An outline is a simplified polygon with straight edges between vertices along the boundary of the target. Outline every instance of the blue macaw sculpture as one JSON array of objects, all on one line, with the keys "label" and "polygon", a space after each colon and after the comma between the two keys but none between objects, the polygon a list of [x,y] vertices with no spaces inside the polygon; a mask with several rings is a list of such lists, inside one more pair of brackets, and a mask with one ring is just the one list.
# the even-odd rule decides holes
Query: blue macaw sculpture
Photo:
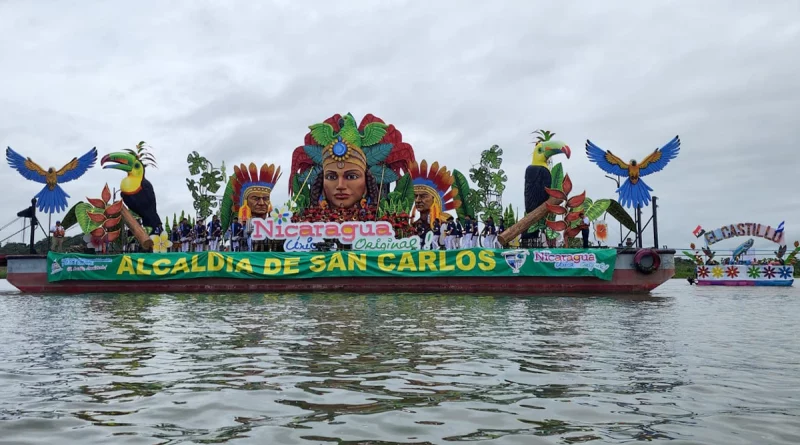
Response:
[{"label": "blue macaw sculpture", "polygon": [[82,176],[87,170],[93,166],[97,158],[97,151],[95,147],[79,158],[74,158],[60,169],[56,170],[52,166],[46,170],[30,159],[24,157],[8,147],[6,153],[7,160],[10,166],[15,169],[26,179],[47,185],[36,195],[39,211],[46,213],[56,213],[67,209],[67,198],[69,197],[58,184],[74,180]]},{"label": "blue macaw sculpture", "polygon": [[655,151],[639,162],[632,160],[627,164],[609,151],[604,151],[589,140],[586,143],[586,151],[588,158],[606,172],[613,175],[628,177],[617,191],[619,195],[619,201],[623,206],[636,208],[647,206],[651,199],[649,191],[654,191],[639,178],[661,170],[678,155],[680,148],[679,136],[675,136],[670,142]]}]

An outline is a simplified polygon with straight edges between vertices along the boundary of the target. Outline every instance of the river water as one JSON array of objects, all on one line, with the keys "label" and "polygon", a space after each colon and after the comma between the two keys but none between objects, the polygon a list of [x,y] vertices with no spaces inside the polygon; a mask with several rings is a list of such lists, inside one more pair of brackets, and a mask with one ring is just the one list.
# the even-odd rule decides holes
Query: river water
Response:
[{"label": "river water", "polygon": [[0,301],[0,443],[87,444],[257,443],[262,444],[495,444],[668,442],[672,444],[800,444],[800,291],[796,288],[698,288],[674,279],[653,292],[650,299],[607,298],[376,295],[198,295],[24,296],[12,291],[4,281]]}]

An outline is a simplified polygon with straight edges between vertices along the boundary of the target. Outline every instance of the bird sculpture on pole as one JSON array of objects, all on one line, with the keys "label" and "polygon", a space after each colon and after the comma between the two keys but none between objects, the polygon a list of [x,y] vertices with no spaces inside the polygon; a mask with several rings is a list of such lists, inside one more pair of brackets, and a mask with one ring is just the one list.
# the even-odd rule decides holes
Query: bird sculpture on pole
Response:
[{"label": "bird sculpture on pole", "polygon": [[39,211],[45,213],[56,213],[67,210],[68,205],[67,200],[70,196],[58,185],[74,180],[82,176],[87,170],[93,166],[97,158],[97,151],[95,147],[79,158],[74,158],[58,170],[51,166],[47,171],[29,157],[24,157],[7,146],[6,155],[9,165],[20,173],[24,178],[46,185],[36,196]]},{"label": "bird sculpture on pole", "polygon": [[586,143],[586,152],[589,159],[600,167],[605,172],[614,175],[622,176],[627,178],[617,190],[620,204],[627,207],[640,208],[649,205],[651,199],[650,192],[654,190],[641,180],[641,177],[660,171],[673,159],[677,156],[680,150],[680,138],[676,135],[672,140],[662,147],[657,149],[641,161],[632,160],[627,164],[609,151],[602,150],[588,139]]}]

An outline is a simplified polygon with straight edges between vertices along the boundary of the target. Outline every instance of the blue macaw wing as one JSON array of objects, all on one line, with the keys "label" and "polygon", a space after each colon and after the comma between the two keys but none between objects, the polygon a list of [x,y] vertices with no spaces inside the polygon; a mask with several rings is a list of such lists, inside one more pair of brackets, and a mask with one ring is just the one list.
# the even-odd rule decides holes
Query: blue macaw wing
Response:
[{"label": "blue macaw wing", "polygon": [[46,176],[47,172],[37,164],[28,158],[27,159],[22,156],[9,147],[8,147],[6,152],[7,160],[10,166],[19,172],[24,177],[29,180],[44,184],[46,184]]},{"label": "blue macaw wing", "polygon": [[57,173],[59,183],[69,182],[70,181],[78,178],[84,174],[89,168],[93,166],[97,158],[96,146],[88,152],[79,158],[75,158],[60,169]]},{"label": "blue macaw wing", "polygon": [[610,174],[627,177],[629,176],[628,165],[620,159],[609,152],[605,151],[594,144],[591,141],[587,140],[586,145],[586,150],[587,156],[591,161],[595,163],[604,171]]},{"label": "blue macaw wing", "polygon": [[680,141],[678,136],[675,136],[671,141],[645,158],[639,165],[640,168],[639,173],[641,177],[661,170],[673,159],[678,155],[680,148]]}]

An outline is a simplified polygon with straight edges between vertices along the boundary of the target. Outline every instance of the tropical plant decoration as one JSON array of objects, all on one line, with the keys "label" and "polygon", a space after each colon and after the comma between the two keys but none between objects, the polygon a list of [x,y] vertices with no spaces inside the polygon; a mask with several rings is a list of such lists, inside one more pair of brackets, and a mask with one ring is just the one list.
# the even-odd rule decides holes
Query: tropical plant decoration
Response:
[{"label": "tropical plant decoration", "polygon": [[415,196],[411,175],[407,173],[398,180],[393,191],[387,194],[385,198],[381,198],[379,202],[378,213],[378,217],[381,218],[385,215],[398,215],[407,217],[414,204]]},{"label": "tropical plant decoration", "polygon": [[122,220],[121,212],[123,208],[123,202],[120,200],[110,203],[112,196],[107,183],[102,190],[100,199],[87,198],[88,203],[79,203],[76,207],[75,215],[79,224],[85,235],[84,239],[102,253],[106,253],[108,243],[113,242],[119,238],[121,232]]},{"label": "tropical plant decoration", "polygon": [[585,191],[579,195],[574,196],[570,198],[569,194],[572,190],[572,182],[567,173],[564,178],[561,190],[546,188],[546,193],[551,197],[562,200],[564,205],[546,203],[548,211],[553,214],[562,216],[562,220],[555,221],[549,220],[545,221],[547,227],[556,232],[563,232],[564,247],[569,247],[569,240],[577,235],[582,230],[580,225],[572,227],[572,222],[580,220],[581,207],[586,198]]}]

